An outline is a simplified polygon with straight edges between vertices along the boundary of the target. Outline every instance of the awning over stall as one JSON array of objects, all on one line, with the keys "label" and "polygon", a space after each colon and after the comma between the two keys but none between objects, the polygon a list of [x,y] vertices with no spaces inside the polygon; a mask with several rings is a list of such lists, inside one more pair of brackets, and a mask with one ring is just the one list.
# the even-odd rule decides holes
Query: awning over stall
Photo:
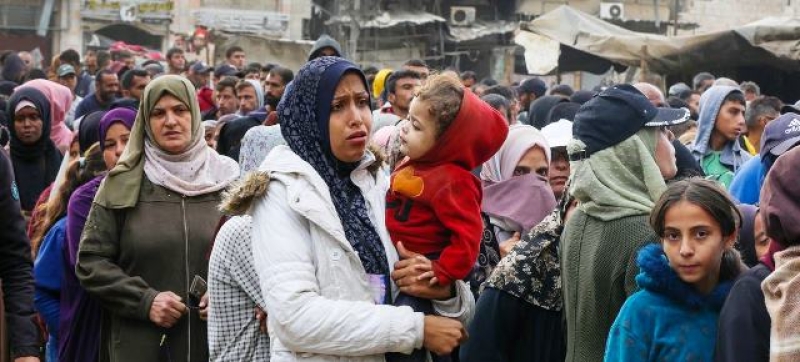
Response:
[{"label": "awning over stall", "polygon": [[562,6],[528,23],[523,23],[515,38],[516,43],[524,47],[528,71],[532,74],[547,74],[557,71],[587,71],[600,74],[613,67],[620,71],[632,66],[644,66],[654,72],[665,74],[720,67],[769,66],[785,71],[800,71],[800,19],[784,18],[768,18],[733,29],[698,35],[672,37],[634,32],[614,25],[568,6]]}]

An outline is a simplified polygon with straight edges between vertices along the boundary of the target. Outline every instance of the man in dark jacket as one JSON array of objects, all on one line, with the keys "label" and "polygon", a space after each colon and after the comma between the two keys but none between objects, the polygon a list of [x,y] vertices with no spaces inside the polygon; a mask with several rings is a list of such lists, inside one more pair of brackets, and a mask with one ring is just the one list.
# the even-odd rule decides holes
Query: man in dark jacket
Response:
[{"label": "man in dark jacket", "polygon": [[39,347],[37,328],[33,320],[34,315],[33,302],[34,286],[32,274],[32,267],[30,243],[25,233],[25,222],[20,212],[19,196],[11,163],[4,151],[0,150],[0,272],[7,324],[12,356],[15,362],[29,362],[38,361]]},{"label": "man in dark jacket", "polygon": [[95,111],[107,111],[116,100],[116,95],[119,91],[120,85],[118,75],[111,70],[100,70],[96,77],[96,91],[86,96],[77,107],[75,113],[75,118],[77,119]]}]

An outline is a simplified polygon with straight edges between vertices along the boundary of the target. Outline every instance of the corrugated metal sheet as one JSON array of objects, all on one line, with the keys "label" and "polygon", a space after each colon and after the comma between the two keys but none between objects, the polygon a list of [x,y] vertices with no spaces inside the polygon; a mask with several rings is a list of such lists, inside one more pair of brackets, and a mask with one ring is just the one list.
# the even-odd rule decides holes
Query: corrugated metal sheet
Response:
[{"label": "corrugated metal sheet", "polygon": [[248,10],[249,11],[218,9],[210,9],[209,8],[194,11],[195,24],[222,31],[232,33],[263,35],[281,38],[287,36],[289,25],[289,15],[277,12]]},{"label": "corrugated metal sheet", "polygon": [[513,22],[499,21],[488,22],[476,21],[472,26],[466,27],[449,27],[449,33],[453,41],[460,42],[475,40],[486,36],[508,34],[514,32],[518,27],[518,23]]},{"label": "corrugated metal sheet", "polygon": [[[409,24],[420,25],[439,22],[445,22],[445,19],[437,15],[421,11],[394,11],[390,12],[386,11],[377,16],[371,17],[357,18],[356,20],[360,29],[377,28],[388,28],[404,24]],[[326,24],[329,25],[336,24],[349,25],[351,22],[351,17],[348,15],[342,15],[331,18]]]}]

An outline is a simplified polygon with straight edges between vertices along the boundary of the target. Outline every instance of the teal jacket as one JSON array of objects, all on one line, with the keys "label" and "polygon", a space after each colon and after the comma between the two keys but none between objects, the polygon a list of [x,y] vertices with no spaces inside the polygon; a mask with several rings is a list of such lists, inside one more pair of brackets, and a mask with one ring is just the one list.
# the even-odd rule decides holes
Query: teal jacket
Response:
[{"label": "teal jacket", "polygon": [[696,292],[692,286],[682,281],[669,265],[660,245],[654,244],[643,248],[638,255],[637,261],[641,271],[636,280],[641,290],[632,295],[625,303],[609,333],[604,361],[713,361],[719,312],[732,286],[732,281],[722,281],[709,295],[702,295]]}]

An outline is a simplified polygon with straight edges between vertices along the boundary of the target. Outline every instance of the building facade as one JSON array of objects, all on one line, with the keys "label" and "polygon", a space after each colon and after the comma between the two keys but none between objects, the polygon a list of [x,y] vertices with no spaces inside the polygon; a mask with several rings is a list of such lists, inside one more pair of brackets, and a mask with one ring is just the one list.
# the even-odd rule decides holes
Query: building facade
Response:
[{"label": "building facade", "polygon": [[[57,1],[59,20],[62,25],[52,36],[52,50],[56,53],[69,47],[84,52],[90,45],[102,47],[110,42],[119,41],[142,46],[152,50],[164,52],[172,46],[187,46],[199,27],[209,34],[219,34],[223,40],[233,35],[253,35],[272,39],[301,40],[311,14],[311,0],[127,0],[123,1],[105,0],[33,0],[40,2]],[[25,2],[30,0],[9,0]]]}]

